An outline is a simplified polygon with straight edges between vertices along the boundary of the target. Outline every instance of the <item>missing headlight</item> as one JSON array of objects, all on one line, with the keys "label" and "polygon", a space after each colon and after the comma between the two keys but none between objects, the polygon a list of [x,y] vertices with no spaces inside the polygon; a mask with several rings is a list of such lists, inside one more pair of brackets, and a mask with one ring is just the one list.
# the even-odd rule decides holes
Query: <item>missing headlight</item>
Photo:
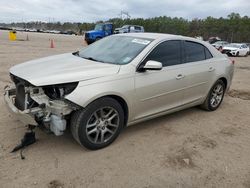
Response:
[{"label": "missing headlight", "polygon": [[74,83],[70,83],[62,84],[52,85],[44,86],[43,88],[44,92],[49,98],[54,99],[62,99],[64,96],[69,94],[77,87],[78,83],[79,82],[72,82]]}]

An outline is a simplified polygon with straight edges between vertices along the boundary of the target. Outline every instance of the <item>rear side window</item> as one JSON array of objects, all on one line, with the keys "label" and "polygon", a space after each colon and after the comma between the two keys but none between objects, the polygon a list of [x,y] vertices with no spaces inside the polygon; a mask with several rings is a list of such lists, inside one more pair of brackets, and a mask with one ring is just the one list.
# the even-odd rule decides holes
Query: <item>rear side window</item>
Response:
[{"label": "rear side window", "polygon": [[170,66],[174,65],[181,64],[181,41],[177,40],[172,40],[174,41],[166,41],[161,43],[156,47],[154,49],[147,57],[144,62],[151,60],[157,61],[162,63],[163,66]]},{"label": "rear side window", "polygon": [[136,31],[137,30],[141,30],[141,27],[135,26]]},{"label": "rear side window", "polygon": [[205,60],[206,58],[204,46],[198,43],[194,42],[186,41],[185,44],[186,61],[187,63],[189,62],[193,62]]},{"label": "rear side window", "polygon": [[213,57],[210,51],[205,47],[204,46],[206,59],[208,59],[213,58]]}]

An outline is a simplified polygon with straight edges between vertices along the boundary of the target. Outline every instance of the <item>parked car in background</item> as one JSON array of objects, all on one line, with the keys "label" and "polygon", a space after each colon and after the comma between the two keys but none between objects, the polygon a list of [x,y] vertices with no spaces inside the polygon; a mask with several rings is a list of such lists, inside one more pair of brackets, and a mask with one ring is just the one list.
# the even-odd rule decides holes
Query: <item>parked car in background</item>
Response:
[{"label": "parked car in background", "polygon": [[60,34],[73,35],[77,35],[77,33],[76,32],[71,30],[66,30],[68,31],[61,31]]},{"label": "parked car in background", "polygon": [[227,41],[218,41],[212,44],[212,47],[213,45],[216,49],[221,51],[223,48],[225,46],[229,44]]},{"label": "parked car in background", "polygon": [[224,94],[230,87],[233,76],[234,66],[232,61],[207,43],[193,38],[176,35],[149,33],[130,33],[109,36],[75,53],[68,53],[30,61],[25,63],[16,65],[10,69],[10,75],[14,85],[5,87],[5,100],[10,109],[20,117],[27,118],[23,121],[33,125],[37,124],[48,129],[56,135],[62,135],[66,128],[66,124],[69,119],[72,134],[76,141],[83,146],[93,150],[105,147],[112,143],[118,136],[125,126],[130,125],[190,107],[199,105],[207,111],[213,111],[217,109],[223,100]]},{"label": "parked car in background", "polygon": [[85,33],[85,41],[89,44],[90,44],[105,37],[113,34],[113,24],[111,23],[103,23],[99,24],[96,24],[94,30],[89,31]]},{"label": "parked car in background", "polygon": [[220,41],[222,40],[218,37],[210,37],[208,40],[209,43],[212,44],[218,41]]},{"label": "parked car in background", "polygon": [[114,32],[115,34],[122,33],[131,33],[140,32],[144,32],[144,28],[143,26],[133,25],[124,25],[124,26],[120,28],[116,28]]},{"label": "parked car in background", "polygon": [[248,55],[250,55],[250,43],[245,43],[248,47],[249,48]]},{"label": "parked car in background", "polygon": [[249,52],[249,48],[246,44],[238,43],[233,43],[229,44],[223,47],[222,52],[222,53],[226,54],[230,56],[248,56]]}]

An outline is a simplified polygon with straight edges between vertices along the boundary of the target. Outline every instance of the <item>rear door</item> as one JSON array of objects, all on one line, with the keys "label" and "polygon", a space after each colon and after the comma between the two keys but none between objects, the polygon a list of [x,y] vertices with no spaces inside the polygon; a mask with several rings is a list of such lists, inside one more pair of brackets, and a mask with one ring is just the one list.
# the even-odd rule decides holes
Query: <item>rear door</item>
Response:
[{"label": "rear door", "polygon": [[214,63],[212,59],[212,55],[208,49],[206,47],[199,43],[191,41],[184,41],[185,60],[184,65],[185,66],[184,70],[184,74],[188,82],[186,86],[183,102],[185,104],[198,102],[200,101],[206,96],[212,81],[213,76],[215,73],[215,68]]}]

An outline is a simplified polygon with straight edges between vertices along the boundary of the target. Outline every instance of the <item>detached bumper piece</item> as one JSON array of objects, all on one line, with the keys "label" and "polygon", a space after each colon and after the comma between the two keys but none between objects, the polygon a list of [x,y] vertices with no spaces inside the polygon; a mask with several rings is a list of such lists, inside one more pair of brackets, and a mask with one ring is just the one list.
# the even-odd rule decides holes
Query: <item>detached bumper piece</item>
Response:
[{"label": "detached bumper piece", "polygon": [[[58,136],[63,134],[63,133],[66,128],[66,123],[65,116],[71,113],[74,109],[71,105],[63,100],[51,100],[44,92],[42,88],[38,87],[24,87],[24,94],[21,100],[20,97],[15,86],[6,86],[5,89],[4,99],[10,111],[21,120],[24,124],[33,125],[39,125],[44,127],[48,129],[56,135]],[[22,101],[24,106],[21,110],[17,107],[21,105],[16,105],[17,101]]]}]

